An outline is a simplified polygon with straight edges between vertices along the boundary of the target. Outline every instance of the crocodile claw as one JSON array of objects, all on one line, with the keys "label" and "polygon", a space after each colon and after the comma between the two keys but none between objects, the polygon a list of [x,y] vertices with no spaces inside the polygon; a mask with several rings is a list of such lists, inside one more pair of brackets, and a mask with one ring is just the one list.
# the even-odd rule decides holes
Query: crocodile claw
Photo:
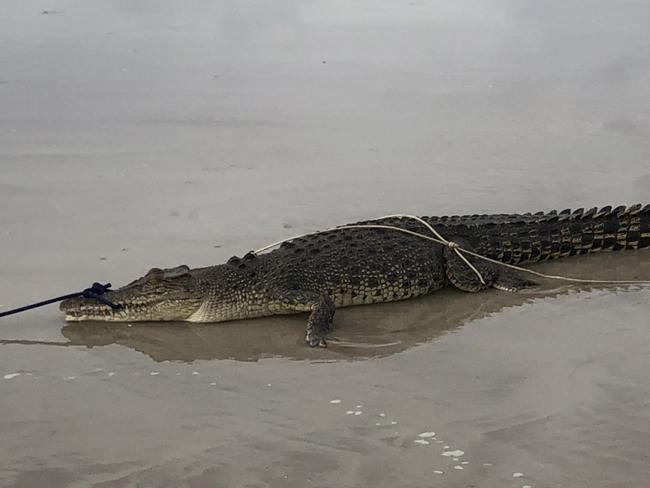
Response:
[{"label": "crocodile claw", "polygon": [[307,344],[311,347],[317,347],[326,348],[327,344],[324,337],[320,337],[316,335],[311,334],[307,334],[306,339],[305,339]]}]

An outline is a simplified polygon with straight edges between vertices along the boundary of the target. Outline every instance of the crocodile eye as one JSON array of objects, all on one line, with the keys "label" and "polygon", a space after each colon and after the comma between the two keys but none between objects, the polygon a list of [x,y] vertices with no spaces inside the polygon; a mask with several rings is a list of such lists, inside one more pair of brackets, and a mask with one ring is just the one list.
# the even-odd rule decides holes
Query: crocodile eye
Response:
[{"label": "crocodile eye", "polygon": [[162,271],[162,277],[165,279],[171,279],[180,277],[186,275],[190,274],[190,268],[186,265],[181,265],[176,267],[166,269]]},{"label": "crocodile eye", "polygon": [[144,280],[150,282],[155,282],[159,281],[164,278],[163,277],[163,272],[164,271],[159,268],[151,268],[144,277]]}]

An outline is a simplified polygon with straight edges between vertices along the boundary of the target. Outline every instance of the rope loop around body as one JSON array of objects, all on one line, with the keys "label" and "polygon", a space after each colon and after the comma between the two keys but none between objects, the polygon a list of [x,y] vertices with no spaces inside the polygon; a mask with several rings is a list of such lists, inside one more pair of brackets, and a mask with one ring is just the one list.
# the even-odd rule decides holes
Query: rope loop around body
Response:
[{"label": "rope loop around body", "polygon": [[434,237],[394,226],[381,224],[355,224],[345,225],[324,230],[294,236],[272,243],[253,252],[259,254],[280,245],[285,242],[325,232],[348,229],[378,229],[391,230],[415,236],[447,247],[453,250],[468,266],[477,276],[485,286],[485,282],[481,274],[467,259],[464,254],[469,255],[488,262],[543,278],[575,283],[592,284],[648,285],[650,285],[650,280],[599,280],[575,278],[558,275],[552,275],[539,272],[530,269],[499,261],[463,248],[456,242],[447,240],[428,223],[419,217],[406,214],[396,214],[376,218],[369,221],[376,221],[391,218],[407,218],[412,219],[424,225],[432,233]]},{"label": "rope loop around body", "polygon": [[446,239],[427,222],[423,219],[417,216],[402,214],[396,214],[371,220],[379,220],[385,218],[410,218],[415,220],[422,224],[444,245],[455,252],[461,260],[463,260],[468,267],[477,275],[482,285],[486,284],[485,280],[480,272],[461,252],[462,249],[459,244]]}]

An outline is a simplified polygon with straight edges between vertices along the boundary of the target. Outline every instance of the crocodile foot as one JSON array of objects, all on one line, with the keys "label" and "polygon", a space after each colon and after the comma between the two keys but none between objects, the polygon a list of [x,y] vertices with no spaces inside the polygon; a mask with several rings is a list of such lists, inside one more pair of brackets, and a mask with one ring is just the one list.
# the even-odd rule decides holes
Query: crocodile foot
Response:
[{"label": "crocodile foot", "polygon": [[314,331],[308,330],[304,341],[311,347],[318,347],[325,348],[327,347],[327,343],[324,336],[318,334]]},{"label": "crocodile foot", "polygon": [[526,288],[538,286],[538,283],[527,279],[515,271],[502,266],[497,276],[492,284],[493,288],[504,291],[512,292],[516,292]]}]

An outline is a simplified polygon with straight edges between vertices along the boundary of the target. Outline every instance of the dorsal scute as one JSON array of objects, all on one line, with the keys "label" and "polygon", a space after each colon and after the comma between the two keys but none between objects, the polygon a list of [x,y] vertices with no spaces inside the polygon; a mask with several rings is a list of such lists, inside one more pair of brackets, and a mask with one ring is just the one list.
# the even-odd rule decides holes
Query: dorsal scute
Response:
[{"label": "dorsal scute", "polygon": [[621,206],[616,208],[613,212],[619,217],[637,215],[641,211],[642,205],[640,204],[636,204],[629,206]]},{"label": "dorsal scute", "polygon": [[618,206],[612,210],[612,214],[617,216],[618,217],[619,217],[625,214],[627,210],[627,208],[625,205],[621,205],[619,206]]},{"label": "dorsal scute", "polygon": [[581,218],[586,219],[591,218],[597,213],[598,209],[597,207],[593,207],[583,213],[583,217]]},{"label": "dorsal scute", "polygon": [[611,214],[612,208],[611,206],[605,206],[600,209],[594,216],[594,218],[599,218],[607,216]]},{"label": "dorsal scute", "polygon": [[576,209],[572,212],[571,217],[573,219],[581,219],[584,213],[584,208],[581,207],[581,208]]}]

